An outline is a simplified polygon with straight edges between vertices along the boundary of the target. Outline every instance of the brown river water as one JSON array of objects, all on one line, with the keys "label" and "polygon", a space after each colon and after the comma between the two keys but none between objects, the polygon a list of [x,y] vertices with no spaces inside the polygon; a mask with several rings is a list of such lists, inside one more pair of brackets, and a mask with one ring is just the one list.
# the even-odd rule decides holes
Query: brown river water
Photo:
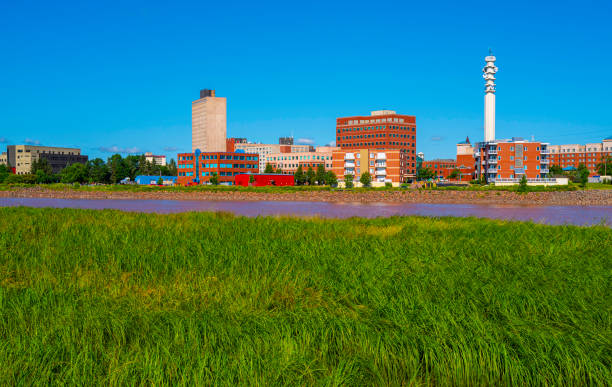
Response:
[{"label": "brown river water", "polygon": [[232,201],[170,200],[129,200],[109,199],[105,200],[38,198],[0,198],[0,207],[16,206],[90,209],[113,209],[134,212],[157,213],[161,214],[194,211],[221,211],[249,217],[262,216],[288,216],[334,218],[407,216],[414,215],[436,217],[448,216],[459,217],[474,217],[509,220],[530,221],[546,224],[554,224],[591,225],[598,224],[612,227],[612,206],[535,206],[464,204],[388,203],[361,203],[270,201]]}]

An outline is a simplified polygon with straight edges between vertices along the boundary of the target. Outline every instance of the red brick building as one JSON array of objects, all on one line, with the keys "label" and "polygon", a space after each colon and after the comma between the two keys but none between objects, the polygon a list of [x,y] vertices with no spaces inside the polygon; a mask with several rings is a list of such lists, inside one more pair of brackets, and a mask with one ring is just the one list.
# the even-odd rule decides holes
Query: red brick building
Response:
[{"label": "red brick building", "polygon": [[346,175],[352,175],[355,182],[359,181],[361,174],[368,171],[372,177],[372,182],[380,184],[389,183],[397,185],[403,182],[400,167],[402,159],[406,155],[397,149],[392,150],[357,149],[353,150],[346,150],[342,149],[333,152],[332,161],[332,172],[337,176],[338,180],[344,180]]},{"label": "red brick building", "polygon": [[233,185],[235,180],[234,176],[239,174],[252,173],[257,173],[259,168],[259,155],[240,152],[207,152],[201,153],[197,150],[193,153],[184,153],[178,154],[178,177],[177,181],[179,185],[196,184],[204,184],[208,183],[213,174],[217,175],[220,184],[229,185]]},{"label": "red brick building", "polygon": [[475,171],[475,164],[474,149],[470,142],[469,137],[467,137],[465,141],[457,144],[456,166],[459,171],[459,181],[470,181],[474,179]]},{"label": "red brick building", "polygon": [[550,153],[549,156],[551,165],[556,165],[562,168],[572,167],[577,168],[580,164],[584,164],[589,170],[591,175],[598,175],[597,165],[604,162],[607,157],[612,157],[612,136],[605,139],[600,143],[590,143],[583,145],[577,144],[555,145],[549,146]]},{"label": "red brick building", "polygon": [[416,120],[415,116],[397,114],[393,111],[381,110],[383,111],[373,111],[370,116],[357,116],[337,118],[336,135],[336,145],[342,150],[368,149],[372,151],[397,150],[401,153],[400,177],[402,181],[414,179],[416,175]]},{"label": "red brick building", "polygon": [[[428,161],[423,161],[422,168],[428,168],[432,170],[437,178],[449,179],[449,177],[456,168],[456,164],[455,160],[451,159],[436,159]],[[459,179],[458,176],[454,181]]]},{"label": "red brick building", "polygon": [[547,143],[535,142],[526,141],[520,138],[514,138],[511,140],[497,140],[488,142],[478,143],[475,150],[475,159],[476,165],[475,178],[482,176],[489,182],[493,182],[497,179],[520,179],[523,175],[528,179],[537,179],[546,178],[549,171],[549,167],[550,161],[548,157],[549,152]]}]

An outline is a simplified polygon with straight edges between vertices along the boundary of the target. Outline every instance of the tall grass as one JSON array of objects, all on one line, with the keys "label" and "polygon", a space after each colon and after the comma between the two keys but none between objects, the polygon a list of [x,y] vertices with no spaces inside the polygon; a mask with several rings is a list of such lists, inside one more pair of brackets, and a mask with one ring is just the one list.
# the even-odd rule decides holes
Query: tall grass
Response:
[{"label": "tall grass", "polygon": [[251,385],[609,385],[612,350],[610,293],[612,231],[604,227],[549,226],[474,219],[397,217],[384,219],[306,220],[287,218],[243,218],[224,214],[190,213],[161,215],[63,209],[1,208],[0,220],[0,385],[58,384]]}]

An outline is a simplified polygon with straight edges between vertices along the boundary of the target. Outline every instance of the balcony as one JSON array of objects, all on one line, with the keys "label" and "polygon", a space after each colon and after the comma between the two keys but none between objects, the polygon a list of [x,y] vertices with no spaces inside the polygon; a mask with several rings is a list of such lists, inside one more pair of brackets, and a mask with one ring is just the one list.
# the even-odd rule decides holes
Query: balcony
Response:
[{"label": "balcony", "polygon": [[491,148],[493,149],[487,149],[487,154],[497,154],[497,149],[495,149]]},{"label": "balcony", "polygon": [[544,169],[544,168],[540,170],[540,173],[544,174],[548,174],[549,173],[549,169]]},{"label": "balcony", "polygon": [[487,173],[496,174],[498,170],[495,168],[488,168],[486,171]]},{"label": "balcony", "polygon": [[550,154],[550,151],[547,149],[543,149],[539,152],[542,154]]},{"label": "balcony", "polygon": [[386,154],[384,153],[377,153],[376,156],[376,160],[386,160],[387,158],[386,159]]},{"label": "balcony", "polygon": [[355,165],[354,161],[346,161],[344,165],[346,169],[347,168],[354,168],[355,166]]},{"label": "balcony", "polygon": [[551,162],[547,159],[542,159],[541,162],[541,164],[548,164]]},{"label": "balcony", "polygon": [[346,153],[344,159],[347,160],[355,160],[355,156],[354,153]]},{"label": "balcony", "polygon": [[386,168],[387,164],[386,166],[386,163],[382,162],[384,163],[377,163],[374,165],[378,168]]},{"label": "balcony", "polygon": [[493,159],[488,159],[488,164],[497,164],[498,162],[499,161],[495,158],[491,158]]},{"label": "balcony", "polygon": [[375,172],[375,176],[385,176],[387,175],[386,170],[387,169],[383,169],[379,170],[376,170]]}]

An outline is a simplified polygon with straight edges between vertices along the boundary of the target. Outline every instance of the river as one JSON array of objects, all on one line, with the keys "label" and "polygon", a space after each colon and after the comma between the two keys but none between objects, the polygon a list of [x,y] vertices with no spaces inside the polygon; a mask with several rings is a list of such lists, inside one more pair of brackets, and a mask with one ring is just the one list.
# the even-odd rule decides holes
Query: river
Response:
[{"label": "river", "polygon": [[215,201],[185,200],[130,200],[108,199],[104,200],[39,198],[0,198],[0,207],[15,206],[93,209],[114,209],[135,212],[158,213],[162,214],[192,211],[221,211],[249,217],[260,216],[288,216],[337,218],[358,217],[386,217],[398,215],[415,215],[437,217],[445,216],[490,218],[495,219],[529,221],[540,223],[557,225],[561,224],[584,225],[602,224],[612,228],[612,207],[606,206],[539,206],[447,204],[406,203],[402,204],[378,203],[301,202],[291,201]]}]

